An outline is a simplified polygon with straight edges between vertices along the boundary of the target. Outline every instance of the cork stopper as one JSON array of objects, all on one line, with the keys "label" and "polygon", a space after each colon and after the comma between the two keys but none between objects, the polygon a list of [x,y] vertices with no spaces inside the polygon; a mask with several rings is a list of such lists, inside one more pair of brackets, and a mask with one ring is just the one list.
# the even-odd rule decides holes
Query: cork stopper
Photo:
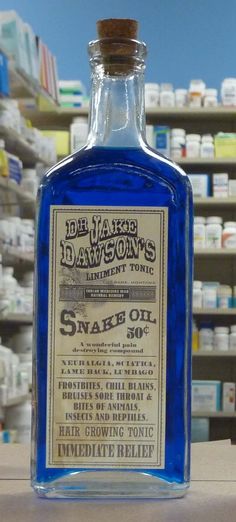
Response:
[{"label": "cork stopper", "polygon": [[98,39],[89,43],[89,53],[91,57],[90,62],[94,60],[98,63],[102,64],[105,74],[113,76],[132,73],[139,64],[144,64],[144,57],[146,53],[146,45],[137,40],[138,30],[138,21],[131,19],[112,19],[97,20],[97,25]]},{"label": "cork stopper", "polygon": [[97,30],[99,39],[106,38],[120,38],[137,39],[138,29],[138,21],[131,19],[114,19],[113,18],[109,19],[97,20]]}]

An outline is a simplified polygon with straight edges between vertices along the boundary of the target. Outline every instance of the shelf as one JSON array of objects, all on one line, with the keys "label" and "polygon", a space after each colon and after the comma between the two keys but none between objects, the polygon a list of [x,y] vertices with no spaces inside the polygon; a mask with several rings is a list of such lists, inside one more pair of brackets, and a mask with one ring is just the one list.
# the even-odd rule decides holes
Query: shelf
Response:
[{"label": "shelf", "polygon": [[236,195],[235,197],[231,196],[232,197],[222,198],[210,197],[198,198],[194,198],[194,206],[197,207],[207,207],[205,208],[212,207],[232,207],[236,208]]},{"label": "shelf", "polygon": [[[146,116],[148,120],[156,121],[160,118],[169,120],[174,119],[207,119],[211,118],[216,119],[236,120],[236,107],[225,107],[219,106],[217,107],[202,108],[180,107],[176,107],[170,108],[166,107],[146,108]],[[68,127],[74,117],[81,116],[88,116],[89,111],[88,107],[67,108],[59,107],[54,111],[35,112],[26,109],[25,114],[37,125],[50,126],[54,127],[60,125]]]},{"label": "shelf", "polygon": [[199,351],[197,352],[193,352],[192,354],[193,358],[200,358],[204,357],[217,358],[221,357],[225,358],[236,357],[236,351],[228,351],[224,352],[210,351],[209,352],[205,351]]},{"label": "shelf", "polygon": [[9,398],[6,403],[2,404],[2,407],[6,408],[14,406],[21,404],[26,401],[30,399],[31,398],[30,394],[25,394],[23,395],[19,395],[15,397]]},{"label": "shelf", "polygon": [[222,119],[220,118],[229,119],[236,119],[236,107],[224,107],[220,105],[216,107],[179,107],[158,107],[154,108],[146,107],[146,115],[149,117],[155,116],[159,116],[173,119],[178,118],[185,118],[200,119],[209,118]]},{"label": "shelf", "polygon": [[199,417],[218,418],[236,418],[236,412],[229,412],[219,411],[213,412],[205,411],[200,411],[198,412],[192,412],[192,417]]},{"label": "shelf", "polygon": [[216,309],[206,308],[207,309],[200,308],[197,308],[193,309],[193,315],[202,315],[221,316],[236,316],[236,308],[229,308],[223,309],[225,308],[219,309],[221,308]]},{"label": "shelf", "polygon": [[200,249],[195,249],[194,251],[194,255],[200,257],[225,257],[229,257],[236,256],[236,249],[234,248],[229,249],[219,248],[204,248]]},{"label": "shelf", "polygon": [[3,324],[13,323],[18,324],[32,324],[33,320],[33,316],[29,314],[22,314],[10,313],[12,314],[4,315],[0,315],[0,323]]},{"label": "shelf", "polygon": [[174,159],[173,161],[178,164],[182,166],[189,166],[187,165],[194,166],[210,166],[214,167],[223,166],[235,166],[236,168],[236,157],[232,158],[216,158],[212,159],[206,158],[184,158]]}]

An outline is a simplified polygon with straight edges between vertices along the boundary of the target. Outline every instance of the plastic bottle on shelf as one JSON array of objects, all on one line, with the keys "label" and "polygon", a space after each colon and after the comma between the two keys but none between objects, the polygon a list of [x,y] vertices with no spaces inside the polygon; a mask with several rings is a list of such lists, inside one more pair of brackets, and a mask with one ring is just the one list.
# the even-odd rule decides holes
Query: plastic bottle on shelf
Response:
[{"label": "plastic bottle on shelf", "polygon": [[188,93],[187,89],[176,89],[175,92],[175,103],[176,107],[183,107],[187,106],[188,98]]},{"label": "plastic bottle on shelf", "polygon": [[23,169],[21,185],[22,189],[36,197],[37,196],[38,184],[38,180],[36,172],[36,170],[27,168]]},{"label": "plastic bottle on shelf", "polygon": [[218,105],[217,94],[217,89],[213,88],[207,88],[205,90],[203,102],[204,107],[214,107]]},{"label": "plastic bottle on shelf", "polygon": [[230,329],[229,342],[229,349],[236,352],[236,325],[231,325]]},{"label": "plastic bottle on shelf", "polygon": [[5,371],[5,376],[2,384],[0,387],[0,391],[1,403],[5,403],[11,393],[12,379],[12,357],[13,353],[11,349],[2,345],[2,340],[0,337],[0,358],[3,363]]},{"label": "plastic bottle on shelf", "polygon": [[194,218],[194,248],[205,248],[206,242],[206,230],[205,226],[206,218],[202,216],[197,216],[195,217]]},{"label": "plastic bottle on shelf", "polygon": [[200,150],[200,156],[203,158],[207,158],[211,159],[214,158],[215,154],[215,150],[214,143],[212,135],[208,134],[202,136]]},{"label": "plastic bottle on shelf", "polygon": [[83,147],[86,143],[88,132],[88,121],[86,117],[76,117],[75,119],[74,117],[70,128],[70,137],[71,149],[71,153],[73,153],[77,151]]},{"label": "plastic bottle on shelf", "polygon": [[15,312],[16,306],[16,299],[17,281],[13,275],[14,271],[13,267],[10,267],[6,266],[8,267],[3,267],[2,272],[3,277],[2,280],[2,298],[8,300],[9,304],[8,312]]},{"label": "plastic bottle on shelf", "polygon": [[18,220],[19,218],[11,216],[7,217],[7,218],[9,230],[10,245],[14,247],[17,247],[17,236],[18,232],[17,228],[18,224]]},{"label": "plastic bottle on shelf", "polygon": [[236,106],[236,78],[225,78],[222,83],[221,88],[221,94],[222,102],[223,106]]},{"label": "plastic bottle on shelf", "polygon": [[228,249],[232,248],[236,248],[236,222],[232,221],[230,221],[224,223],[224,226],[222,234],[222,247]]},{"label": "plastic bottle on shelf", "polygon": [[5,219],[0,219],[0,241],[1,249],[3,250],[7,250],[9,247],[11,243],[11,239],[9,223],[7,218],[3,218]]},{"label": "plastic bottle on shelf", "polygon": [[214,309],[217,307],[217,289],[215,285],[207,284],[203,284],[202,292],[203,294],[203,308],[207,308]]},{"label": "plastic bottle on shelf", "polygon": [[186,137],[186,154],[187,158],[198,158],[200,155],[200,148],[201,136],[198,134],[187,134]]},{"label": "plastic bottle on shelf", "polygon": [[159,103],[159,97],[160,89],[159,84],[155,83],[145,83],[145,106],[146,108],[150,108],[157,107]]},{"label": "plastic bottle on shelf", "polygon": [[34,273],[33,271],[29,271],[24,273],[23,277],[20,282],[24,297],[23,310],[24,313],[28,314],[32,314],[33,308],[33,289]]},{"label": "plastic bottle on shelf", "polygon": [[24,354],[28,353],[32,354],[32,326],[30,325],[21,325],[19,329],[12,337],[10,342],[12,350],[13,349],[20,357],[20,354]]},{"label": "plastic bottle on shelf", "polygon": [[22,249],[24,252],[31,253],[34,251],[34,220],[30,219],[21,219],[21,231]]},{"label": "plastic bottle on shelf", "polygon": [[232,306],[232,288],[228,285],[219,285],[219,287],[217,289],[217,307],[220,308],[231,308]]},{"label": "plastic bottle on shelf", "polygon": [[7,154],[5,150],[5,141],[2,139],[0,139],[0,176],[7,177],[9,174],[8,158]]},{"label": "plastic bottle on shelf", "polygon": [[160,87],[160,106],[163,107],[174,107],[175,103],[175,96],[173,88],[173,85],[169,83],[162,83]]},{"label": "plastic bottle on shelf", "polygon": [[218,216],[211,216],[206,218],[206,247],[209,248],[221,248],[222,240],[222,218]]},{"label": "plastic bottle on shelf", "polygon": [[174,159],[178,159],[186,156],[186,142],[185,137],[186,133],[184,129],[178,128],[174,128],[171,130],[171,134],[170,147],[171,157]]},{"label": "plastic bottle on shelf", "polygon": [[214,347],[214,334],[212,329],[210,328],[200,328],[199,335],[199,350],[202,351],[213,351]]},{"label": "plastic bottle on shelf", "polygon": [[191,80],[189,88],[189,106],[192,107],[196,108],[201,107],[202,103],[202,101],[205,91],[205,83],[201,80]]},{"label": "plastic bottle on shelf", "polygon": [[229,350],[229,328],[227,327],[215,327],[214,330],[214,350],[219,351],[224,351],[224,352]]},{"label": "plastic bottle on shelf", "polygon": [[192,330],[192,350],[193,352],[197,352],[199,349],[199,334],[197,326],[195,321],[193,319]]},{"label": "plastic bottle on shelf", "polygon": [[200,281],[194,281],[193,284],[193,308],[202,308],[203,301],[202,282]]}]

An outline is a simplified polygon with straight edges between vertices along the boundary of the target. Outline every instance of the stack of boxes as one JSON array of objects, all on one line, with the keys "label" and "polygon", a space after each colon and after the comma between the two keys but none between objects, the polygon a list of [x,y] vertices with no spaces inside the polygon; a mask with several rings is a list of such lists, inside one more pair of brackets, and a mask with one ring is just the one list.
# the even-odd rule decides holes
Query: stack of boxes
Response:
[{"label": "stack of boxes", "polygon": [[24,22],[14,10],[0,12],[0,45],[13,60],[16,68],[23,74],[34,84],[41,86],[54,100],[58,101],[58,87],[57,68],[55,56],[51,53],[47,47],[40,38],[36,37],[30,25]]}]

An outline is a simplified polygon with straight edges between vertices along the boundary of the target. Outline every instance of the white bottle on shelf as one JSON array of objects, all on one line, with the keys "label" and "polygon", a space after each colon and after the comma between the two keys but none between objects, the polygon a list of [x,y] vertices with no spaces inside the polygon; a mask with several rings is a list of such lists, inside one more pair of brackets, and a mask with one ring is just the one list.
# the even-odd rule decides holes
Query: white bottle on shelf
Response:
[{"label": "white bottle on shelf", "polygon": [[[8,312],[10,313],[14,313],[16,309],[16,299],[17,285],[17,281],[13,275],[14,271],[14,267],[6,266],[8,267],[3,267],[2,272],[2,293],[1,298],[4,302],[4,299],[8,301]],[[3,304],[1,301],[1,308]]]},{"label": "white bottle on shelf", "polygon": [[193,284],[193,308],[202,308],[203,301],[202,282],[200,281],[194,281]]},{"label": "white bottle on shelf", "polygon": [[202,216],[197,216],[195,217],[194,218],[194,248],[205,248],[206,242],[206,228],[205,226],[206,218]]},{"label": "white bottle on shelf", "polygon": [[230,329],[229,342],[229,349],[236,352],[236,325],[231,325]]},{"label": "white bottle on shelf", "polygon": [[70,127],[70,137],[71,149],[71,153],[73,153],[77,151],[83,147],[86,143],[88,132],[88,121],[86,117],[78,117],[74,118],[72,123]]},{"label": "white bottle on shelf", "polygon": [[145,107],[148,108],[154,108],[158,106],[159,100],[159,93],[160,91],[159,84],[155,83],[145,83]]},{"label": "white bottle on shelf", "polygon": [[206,218],[206,247],[209,248],[221,248],[222,240],[222,218],[218,216],[211,216]]},{"label": "white bottle on shelf", "polygon": [[189,158],[198,158],[200,155],[200,144],[201,138],[200,134],[187,134],[186,137],[186,157]]},{"label": "white bottle on shelf", "polygon": [[199,332],[199,350],[202,351],[213,351],[214,347],[214,337],[213,330],[210,328],[201,328]]},{"label": "white bottle on shelf", "polygon": [[236,222],[232,221],[229,221],[224,223],[224,226],[222,234],[222,247],[228,249],[232,248],[236,248]]},{"label": "white bottle on shelf", "polygon": [[175,94],[173,89],[173,85],[170,83],[163,83],[165,84],[161,84],[160,93],[160,106],[163,107],[174,107],[175,103]]},{"label": "white bottle on shelf", "polygon": [[214,330],[214,350],[219,351],[224,351],[224,352],[229,350],[229,328],[227,327],[215,327]]},{"label": "white bottle on shelf", "polygon": [[213,159],[215,155],[215,150],[214,143],[212,135],[208,134],[202,136],[200,150],[200,154],[201,158],[206,158]]},{"label": "white bottle on shelf", "polygon": [[205,90],[203,102],[204,107],[214,107],[218,105],[217,94],[217,89],[213,88],[207,88]]}]

